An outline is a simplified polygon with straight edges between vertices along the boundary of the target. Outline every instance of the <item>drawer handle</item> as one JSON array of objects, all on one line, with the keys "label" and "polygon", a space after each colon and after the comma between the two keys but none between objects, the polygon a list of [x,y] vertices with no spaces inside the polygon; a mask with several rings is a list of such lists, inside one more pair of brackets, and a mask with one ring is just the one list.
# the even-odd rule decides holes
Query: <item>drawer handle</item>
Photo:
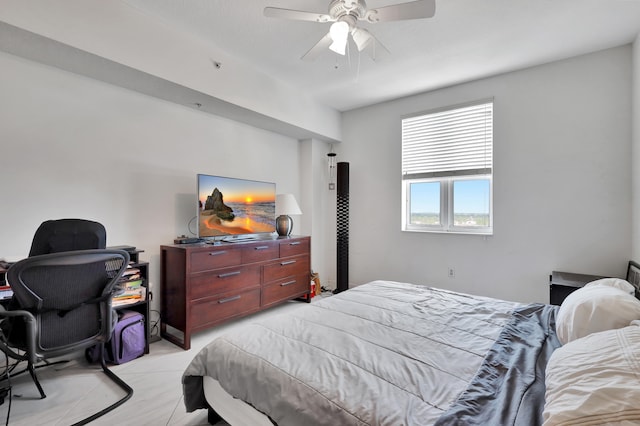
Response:
[{"label": "drawer handle", "polygon": [[233,276],[238,275],[242,272],[240,271],[233,271],[235,272],[231,272],[220,274],[219,273],[218,278],[225,278]]},{"label": "drawer handle", "polygon": [[293,246],[301,244],[301,242],[293,242],[289,243],[289,245]]},{"label": "drawer handle", "polygon": [[279,263],[281,264],[281,266],[285,266],[287,265],[296,263],[296,260],[290,260],[292,261],[287,261]]},{"label": "drawer handle", "polygon": [[219,251],[211,252],[208,254],[211,256],[215,256],[224,254],[228,253],[226,251],[222,250],[223,251]]},{"label": "drawer handle", "polygon": [[269,246],[258,246],[253,249],[257,250],[264,250],[269,248]]},{"label": "drawer handle", "polygon": [[238,300],[242,297],[239,295],[235,295],[237,296],[234,296],[219,300],[218,303],[221,304],[237,300]]},{"label": "drawer handle", "polygon": [[293,284],[297,283],[296,282],[296,280],[292,280],[292,281],[285,282],[280,284],[280,286],[287,286]]}]

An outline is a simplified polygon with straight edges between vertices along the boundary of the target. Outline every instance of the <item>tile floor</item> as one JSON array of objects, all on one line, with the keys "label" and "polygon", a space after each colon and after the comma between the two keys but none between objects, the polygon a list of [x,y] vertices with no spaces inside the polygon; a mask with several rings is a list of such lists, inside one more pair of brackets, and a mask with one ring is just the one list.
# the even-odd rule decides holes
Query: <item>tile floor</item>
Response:
[{"label": "tile floor", "polygon": [[[93,425],[207,425],[207,410],[200,410],[187,414],[183,402],[181,379],[182,373],[198,351],[219,334],[232,331],[245,323],[299,308],[307,304],[299,301],[290,301],[284,304],[239,320],[234,321],[197,334],[192,338],[191,349],[186,351],[164,340],[152,343],[149,354],[125,364],[111,367],[114,372],[135,390],[132,398],[113,411],[91,423]],[[66,363],[37,369],[37,374],[47,396],[44,400],[39,398],[39,394],[28,373],[12,378],[13,395],[8,425],[60,425],[70,425],[98,411],[121,397],[122,391],[103,374],[99,365],[88,364],[81,355]],[[6,399],[0,407],[0,424],[5,424],[10,402]]]}]

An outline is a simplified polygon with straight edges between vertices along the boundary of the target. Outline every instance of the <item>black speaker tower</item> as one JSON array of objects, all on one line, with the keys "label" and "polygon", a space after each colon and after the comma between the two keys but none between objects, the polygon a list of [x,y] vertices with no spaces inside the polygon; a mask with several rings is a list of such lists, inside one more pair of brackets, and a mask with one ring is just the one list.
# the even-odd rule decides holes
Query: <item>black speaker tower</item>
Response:
[{"label": "black speaker tower", "polygon": [[334,293],[339,293],[349,288],[348,272],[349,260],[349,162],[338,162],[337,165],[337,286]]}]

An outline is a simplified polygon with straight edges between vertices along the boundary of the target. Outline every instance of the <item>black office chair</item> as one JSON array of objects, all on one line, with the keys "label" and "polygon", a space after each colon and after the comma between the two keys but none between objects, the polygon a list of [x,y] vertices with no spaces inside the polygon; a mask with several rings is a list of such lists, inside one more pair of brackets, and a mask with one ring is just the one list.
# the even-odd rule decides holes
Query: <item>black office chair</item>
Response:
[{"label": "black office chair", "polygon": [[[56,220],[48,220],[42,223],[35,232],[29,254],[29,257],[53,253],[79,250],[96,249],[106,249],[106,230],[104,226],[98,222],[82,219],[58,219]],[[8,304],[8,310],[20,309],[19,306],[15,300],[15,296],[13,296]]]},{"label": "black office chair", "polygon": [[104,373],[128,394],[108,407],[76,424],[82,425],[94,420],[121,405],[132,396],[134,390],[107,368],[104,358],[104,343],[110,339],[113,327],[117,318],[111,306],[111,298],[117,290],[117,284],[129,261],[129,253],[119,250],[99,249],[64,252],[30,257],[13,264],[7,272],[7,279],[14,293],[14,302],[18,305],[17,309],[0,312],[5,340],[0,343],[0,349],[13,359],[27,362],[27,368],[42,398],[46,396],[37,378],[34,366],[40,361],[79,351],[98,344],[101,365]]},{"label": "black office chair", "polygon": [[42,223],[36,231],[32,243],[29,256],[33,256],[58,252],[62,252],[75,250],[98,249],[104,249],[106,246],[106,231],[104,226],[98,222],[81,219],[59,219],[57,220],[49,220]]}]

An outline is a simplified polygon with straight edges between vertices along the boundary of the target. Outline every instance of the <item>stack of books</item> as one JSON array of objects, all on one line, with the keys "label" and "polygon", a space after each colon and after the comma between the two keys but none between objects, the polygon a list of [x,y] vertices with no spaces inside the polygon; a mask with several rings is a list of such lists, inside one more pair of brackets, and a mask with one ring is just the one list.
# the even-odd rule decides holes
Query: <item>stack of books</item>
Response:
[{"label": "stack of books", "polygon": [[8,284],[6,280],[6,273],[7,271],[13,263],[8,262],[3,259],[0,259],[0,301],[3,300],[11,299],[13,292]]},{"label": "stack of books", "polygon": [[112,302],[112,306],[117,306],[135,303],[145,300],[145,289],[142,285],[143,281],[139,269],[129,266],[123,274],[118,285],[120,287],[121,291],[114,295]]},{"label": "stack of books", "polygon": [[13,291],[12,291],[10,286],[5,283],[7,282],[3,281],[0,281],[0,301],[5,300],[11,299],[13,295]]}]

